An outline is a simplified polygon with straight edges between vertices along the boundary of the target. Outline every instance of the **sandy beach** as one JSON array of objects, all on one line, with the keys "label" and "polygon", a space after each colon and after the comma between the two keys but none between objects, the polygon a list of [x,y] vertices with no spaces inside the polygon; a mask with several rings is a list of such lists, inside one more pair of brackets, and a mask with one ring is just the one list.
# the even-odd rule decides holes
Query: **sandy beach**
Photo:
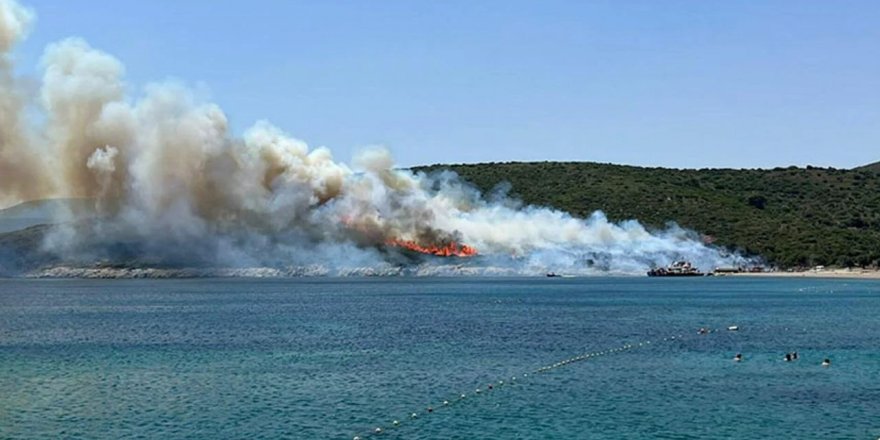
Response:
[{"label": "sandy beach", "polygon": [[840,278],[863,279],[880,279],[880,270],[860,269],[824,269],[820,270],[814,270],[791,272],[784,271],[774,272],[750,273],[738,273],[726,274],[723,276],[772,277],[810,278]]}]

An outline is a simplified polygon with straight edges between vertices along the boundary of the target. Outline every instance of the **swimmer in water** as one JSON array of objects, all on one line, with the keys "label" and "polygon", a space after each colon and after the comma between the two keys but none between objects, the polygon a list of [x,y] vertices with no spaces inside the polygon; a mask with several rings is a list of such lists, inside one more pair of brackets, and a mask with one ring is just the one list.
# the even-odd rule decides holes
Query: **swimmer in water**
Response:
[{"label": "swimmer in water", "polygon": [[831,365],[831,362],[829,358],[825,358],[822,363],[821,365],[824,367],[827,367]]},{"label": "swimmer in water", "polygon": [[797,360],[798,358],[798,354],[796,351],[792,353],[792,358],[793,360]]},{"label": "swimmer in water", "polygon": [[741,362],[743,358],[742,354],[741,353],[737,353],[734,358],[734,361],[737,362]]},{"label": "swimmer in water", "polygon": [[790,362],[792,360],[792,356],[791,353],[786,353],[784,359],[786,362]]}]

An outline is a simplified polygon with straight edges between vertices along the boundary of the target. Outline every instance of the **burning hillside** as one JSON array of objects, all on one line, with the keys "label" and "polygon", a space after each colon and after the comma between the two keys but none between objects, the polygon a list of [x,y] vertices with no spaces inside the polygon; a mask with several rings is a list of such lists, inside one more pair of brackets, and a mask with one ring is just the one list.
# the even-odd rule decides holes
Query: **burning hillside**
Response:
[{"label": "burning hillside", "polygon": [[471,257],[477,255],[476,249],[466,245],[462,245],[455,242],[451,242],[439,245],[421,245],[413,241],[396,239],[391,239],[386,242],[388,246],[396,247],[419,253],[442,257]]},{"label": "burning hillside", "polygon": [[[401,264],[382,249],[387,246],[440,257],[480,257],[455,266],[487,264],[514,273],[541,273],[549,268],[577,274],[604,271],[636,273],[683,258],[705,267],[731,264],[729,257],[702,243],[696,235],[675,227],[653,234],[634,221],[612,225],[600,212],[584,220],[550,208],[526,207],[504,199],[487,200],[451,172],[429,175],[397,169],[386,149],[367,150],[348,164],[336,161],[328,148],[312,148],[267,122],[258,122],[240,137],[231,132],[225,111],[175,83],[152,84],[136,95],[128,97],[122,62],[75,37],[49,45],[42,58],[40,84],[16,76],[11,54],[33,21],[34,13],[13,0],[0,1],[0,207],[33,199],[72,198],[94,201],[94,216],[87,221],[64,209],[54,216],[55,227],[44,230],[40,250],[67,264],[86,266],[127,261],[165,267],[196,265],[200,267],[326,267],[326,273],[369,273],[358,268],[379,268],[370,273],[390,273]],[[0,251],[0,270],[5,256],[19,254]],[[34,99],[33,87],[39,87],[38,99]]]}]

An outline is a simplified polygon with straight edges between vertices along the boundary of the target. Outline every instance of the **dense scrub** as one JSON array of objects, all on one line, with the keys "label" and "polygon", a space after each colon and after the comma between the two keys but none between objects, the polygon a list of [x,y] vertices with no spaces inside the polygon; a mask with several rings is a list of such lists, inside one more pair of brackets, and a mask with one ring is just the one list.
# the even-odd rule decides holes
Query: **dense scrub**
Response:
[{"label": "dense scrub", "polygon": [[584,217],[596,210],[603,210],[611,220],[637,219],[649,227],[659,228],[671,221],[700,232],[715,244],[763,256],[770,262],[785,267],[800,267],[818,265],[867,266],[880,264],[880,163],[851,170],[794,167],[765,170],[704,169],[694,170],[651,168],[591,163],[540,162],[536,163],[493,163],[462,165],[433,165],[416,169],[427,172],[451,169],[486,193],[506,183],[510,184],[510,194],[526,203],[557,208]]}]

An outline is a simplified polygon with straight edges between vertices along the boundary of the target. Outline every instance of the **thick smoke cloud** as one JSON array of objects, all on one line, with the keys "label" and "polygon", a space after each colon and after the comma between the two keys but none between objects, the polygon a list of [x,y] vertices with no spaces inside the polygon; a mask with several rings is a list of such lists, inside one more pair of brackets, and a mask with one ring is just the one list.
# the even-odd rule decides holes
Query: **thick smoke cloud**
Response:
[{"label": "thick smoke cloud", "polygon": [[[395,169],[391,156],[383,149],[368,149],[354,159],[352,168],[335,160],[327,148],[312,149],[267,122],[258,122],[240,137],[231,134],[226,115],[217,105],[202,102],[180,84],[153,84],[139,96],[127,97],[123,63],[74,37],[48,46],[43,57],[40,94],[29,101],[14,75],[11,52],[26,34],[34,14],[12,0],[0,0],[0,205],[42,198],[83,198],[94,201],[95,215],[88,218],[71,214],[56,220],[58,224],[45,238],[44,249],[59,256],[60,261],[82,266],[100,262],[138,267],[183,267],[271,268],[270,273],[367,274],[541,273],[550,270],[572,273],[634,273],[683,257],[705,267],[730,263],[732,258],[704,245],[692,234],[674,227],[654,234],[634,221],[612,225],[600,212],[585,220],[557,211],[535,207],[520,207],[506,199],[488,201],[450,173],[428,176]],[[459,242],[474,246],[481,255],[466,259],[419,259],[388,245],[393,239],[426,245]],[[38,108],[43,117],[28,121],[26,107]]]},{"label": "thick smoke cloud", "polygon": [[0,204],[13,200],[39,197],[49,190],[48,183],[38,177],[45,175],[41,155],[31,147],[34,142],[22,117],[25,111],[26,97],[14,76],[11,51],[27,34],[34,17],[32,12],[11,0],[0,0]]}]

